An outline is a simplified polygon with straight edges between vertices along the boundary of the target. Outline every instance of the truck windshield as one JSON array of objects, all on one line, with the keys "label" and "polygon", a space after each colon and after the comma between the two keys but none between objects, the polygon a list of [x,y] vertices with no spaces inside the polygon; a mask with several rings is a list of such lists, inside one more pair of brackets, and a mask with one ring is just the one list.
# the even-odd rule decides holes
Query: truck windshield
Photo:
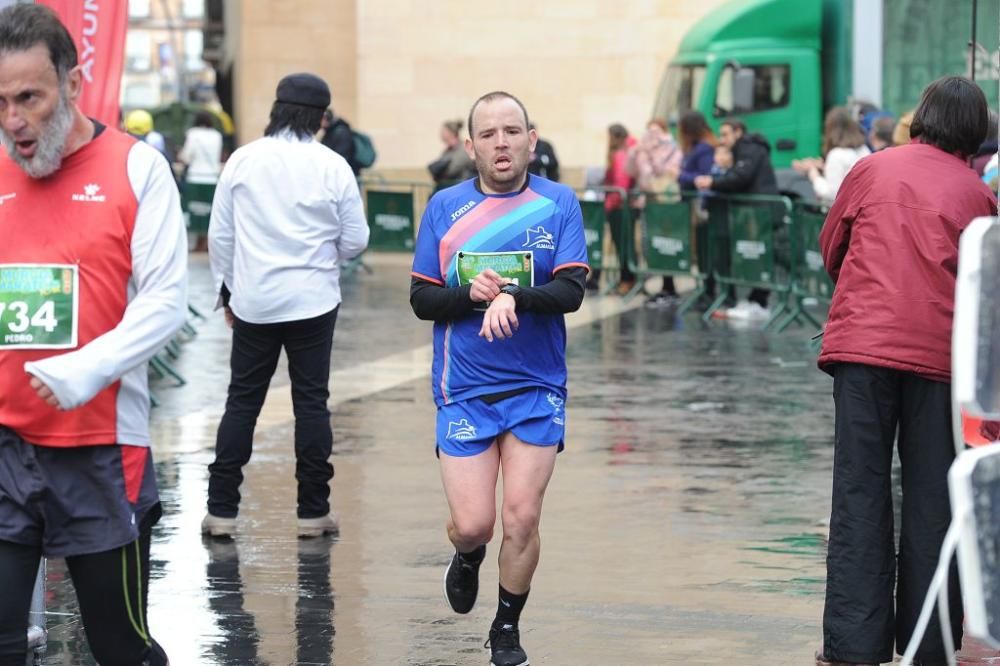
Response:
[{"label": "truck windshield", "polygon": [[653,112],[653,118],[662,118],[670,122],[676,122],[680,115],[696,106],[705,78],[705,65],[670,65],[667,70],[661,82]]}]

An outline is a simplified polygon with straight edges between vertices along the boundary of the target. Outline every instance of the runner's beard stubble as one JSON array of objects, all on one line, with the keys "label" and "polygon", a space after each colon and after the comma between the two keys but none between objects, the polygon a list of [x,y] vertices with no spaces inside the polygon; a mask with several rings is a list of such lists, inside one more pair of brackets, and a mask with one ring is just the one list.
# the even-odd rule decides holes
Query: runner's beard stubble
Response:
[{"label": "runner's beard stubble", "polygon": [[72,123],[73,116],[66,90],[61,90],[56,108],[49,119],[44,123],[36,140],[37,142],[35,153],[28,159],[17,153],[15,139],[4,130],[0,129],[0,142],[10,157],[29,177],[38,179],[47,177],[60,168],[63,154]]}]

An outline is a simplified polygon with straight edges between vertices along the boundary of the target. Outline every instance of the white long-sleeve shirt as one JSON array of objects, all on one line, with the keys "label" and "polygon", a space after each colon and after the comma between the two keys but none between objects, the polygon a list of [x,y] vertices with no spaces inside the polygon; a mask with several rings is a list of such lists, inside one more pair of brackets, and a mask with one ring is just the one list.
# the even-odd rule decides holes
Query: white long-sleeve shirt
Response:
[{"label": "white long-sleeve shirt", "polygon": [[814,191],[819,199],[829,204],[835,199],[840,186],[848,173],[855,163],[872,152],[864,145],[857,148],[836,147],[831,149],[826,156],[824,162],[823,173],[811,179]]},{"label": "white long-sleeve shirt", "polygon": [[186,131],[184,144],[178,154],[178,160],[187,164],[186,181],[195,184],[211,184],[217,182],[221,169],[221,161],[223,146],[223,138],[221,133],[214,128],[202,127],[192,127]]},{"label": "white long-sleeve shirt", "polygon": [[339,279],[341,263],[360,254],[367,247],[369,232],[355,176],[344,159],[310,137],[302,140],[289,133],[258,139],[235,151],[226,164],[217,185],[209,230],[209,256],[217,293],[225,286],[231,291],[230,307],[237,318],[251,323],[264,324],[313,318],[330,311],[341,303]]}]

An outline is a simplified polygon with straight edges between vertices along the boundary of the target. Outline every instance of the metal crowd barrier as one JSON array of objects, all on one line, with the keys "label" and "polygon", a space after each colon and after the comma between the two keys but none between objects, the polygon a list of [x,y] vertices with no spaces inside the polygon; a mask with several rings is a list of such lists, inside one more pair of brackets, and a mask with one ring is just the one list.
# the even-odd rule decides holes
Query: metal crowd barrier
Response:
[{"label": "metal crowd barrier", "polygon": [[[621,267],[613,241],[608,241],[613,235],[605,208],[605,199],[608,193],[617,193],[622,201],[622,224],[625,230],[618,236],[625,239],[625,255],[630,268],[635,270],[634,223],[629,205],[629,195],[625,189],[617,187],[593,186],[576,190],[582,214],[589,262],[592,269],[601,271],[601,278],[605,285],[601,290],[602,295],[614,289],[614,280],[608,280],[607,275],[620,273]],[[626,297],[631,297],[642,285],[637,279],[636,288]]]},{"label": "metal crowd barrier", "polygon": [[[176,387],[184,386],[187,382],[186,378],[175,368],[173,362],[179,358],[182,344],[191,340],[198,334],[194,322],[199,320],[204,321],[206,317],[192,305],[188,304],[188,317],[181,329],[166,345],[163,349],[151,358],[148,365],[150,373],[161,379],[169,377],[174,381]],[[150,402],[153,407],[159,406],[159,400],[154,393],[150,390]]]},{"label": "metal crowd barrier", "polygon": [[792,289],[789,295],[790,308],[788,314],[777,324],[776,331],[781,332],[794,322],[804,319],[817,328],[822,328],[822,324],[805,309],[804,299],[810,298],[818,302],[830,303],[833,295],[834,285],[824,266],[822,254],[819,245],[819,238],[828,210],[825,206],[808,202],[796,202],[793,209],[792,224],[793,274]]},{"label": "metal crowd barrier", "polygon": [[40,562],[33,591],[28,620],[27,636],[28,648],[37,659],[45,650],[47,642],[47,632],[46,628],[44,587],[46,567],[46,562],[43,557]]},{"label": "metal crowd barrier", "polygon": [[704,280],[707,276],[704,266],[699,265],[694,238],[697,199],[679,199],[647,194],[640,218],[640,253],[633,258],[638,277],[637,284],[642,284],[650,276],[677,277],[693,277],[697,283],[695,289],[685,297],[678,308],[678,314],[684,314],[705,291]]},{"label": "metal crowd barrier", "polygon": [[367,180],[361,182],[363,198],[370,230],[369,250],[396,252],[413,252],[419,220],[422,215],[433,189],[433,184],[429,182],[411,181]]},{"label": "metal crowd barrier", "polygon": [[726,287],[766,289],[777,294],[780,300],[764,329],[770,327],[789,308],[785,297],[792,289],[792,255],[790,248],[792,202],[787,197],[767,195],[716,195],[715,200],[723,205],[710,206],[710,225],[724,224],[728,235],[728,241],[723,249],[725,260],[717,262],[712,268],[712,273],[719,287],[719,294],[702,316],[707,323],[727,298]]}]

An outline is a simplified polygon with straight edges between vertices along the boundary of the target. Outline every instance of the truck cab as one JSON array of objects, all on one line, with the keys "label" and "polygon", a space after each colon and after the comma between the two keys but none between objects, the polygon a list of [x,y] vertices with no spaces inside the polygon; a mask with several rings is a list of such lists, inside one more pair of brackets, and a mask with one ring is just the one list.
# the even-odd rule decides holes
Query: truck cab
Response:
[{"label": "truck cab", "polygon": [[763,134],[771,144],[774,167],[788,166],[794,158],[819,155],[823,96],[821,70],[822,3],[797,0],[746,0],[726,5],[706,16],[686,34],[661,83],[653,114],[672,122],[690,108],[701,111],[715,132],[726,117],[739,117],[746,123],[748,131]]},{"label": "truck cab", "polygon": [[770,141],[774,167],[787,167],[793,159],[820,154],[823,113],[833,105],[870,103],[897,116],[915,108],[924,87],[939,76],[974,74],[992,108],[996,109],[1000,76],[1000,42],[996,28],[1000,20],[1000,2],[920,0],[733,0],[705,16],[688,31],[662,79],[653,114],[672,122],[689,109],[701,111],[715,131],[726,115],[742,118],[750,131],[762,134]]}]

